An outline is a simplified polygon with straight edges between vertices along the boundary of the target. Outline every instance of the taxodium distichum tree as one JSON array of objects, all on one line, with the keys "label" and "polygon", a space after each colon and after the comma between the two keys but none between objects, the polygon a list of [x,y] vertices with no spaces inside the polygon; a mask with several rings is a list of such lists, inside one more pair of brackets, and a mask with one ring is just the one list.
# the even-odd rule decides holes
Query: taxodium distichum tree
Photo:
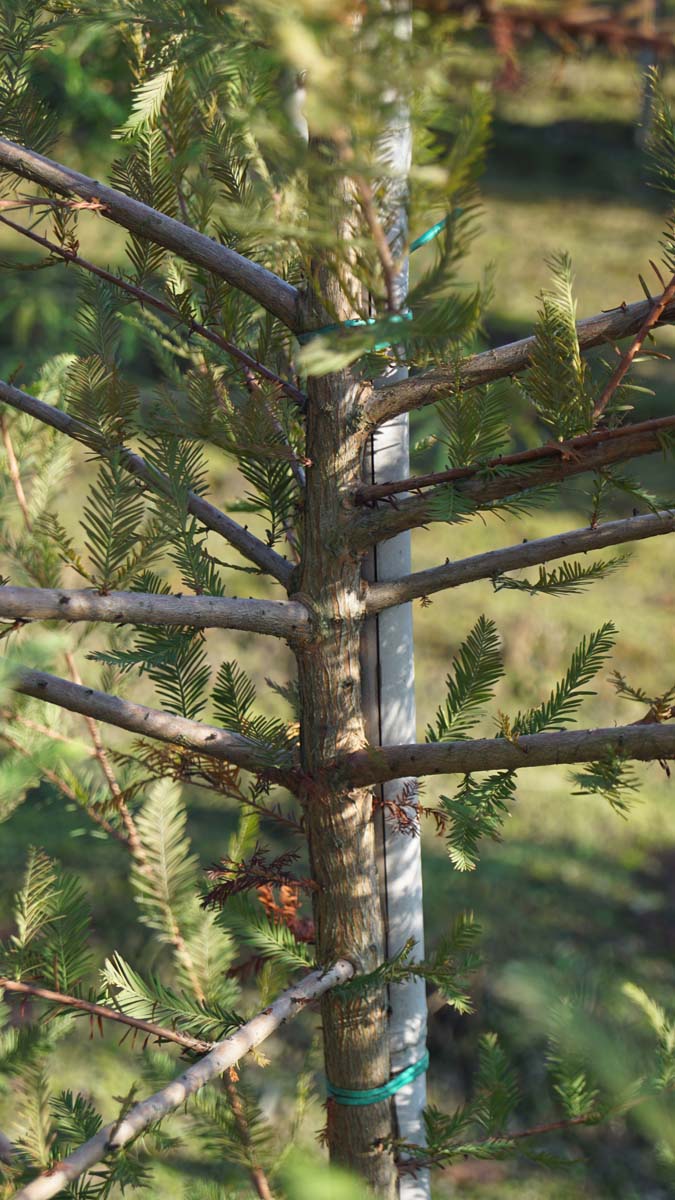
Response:
[{"label": "taxodium distichum tree", "polygon": [[[292,1016],[315,1028],[318,1001],[328,1103],[325,1138],[332,1161],[353,1168],[379,1197],[429,1195],[429,1169],[465,1157],[547,1156],[530,1131],[513,1126],[514,1078],[494,1038],[484,1039],[475,1095],[459,1112],[421,1111],[419,1084],[427,1066],[423,1013],[409,1015],[414,1036],[395,1047],[389,1023],[403,990],[434,983],[448,1002],[465,1011],[477,929],[461,914],[424,957],[414,936],[391,953],[386,922],[414,927],[420,897],[378,877],[377,817],[392,841],[419,848],[416,779],[447,775],[447,794],[431,812],[455,870],[475,867],[483,837],[496,837],[515,795],[520,770],[574,763],[574,786],[621,809],[639,780],[632,762],[675,758],[672,689],[655,696],[617,676],[617,689],[641,705],[641,720],[618,728],[569,728],[616,640],[612,622],[588,631],[538,705],[499,717],[496,737],[472,737],[503,671],[498,629],[480,613],[461,637],[424,742],[385,740],[363,702],[369,629],[435,593],[483,578],[529,593],[577,593],[620,565],[610,548],[674,531],[675,519],[620,468],[636,456],[670,453],[675,417],[630,421],[630,367],[654,328],[675,314],[675,249],[665,229],[659,294],[576,322],[569,258],[556,257],[531,338],[477,354],[489,281],[468,283],[463,263],[478,217],[477,184],[490,124],[485,93],[455,95],[451,69],[461,34],[454,21],[383,3],[135,0],[109,4],[15,0],[1,12],[0,147],[3,228],[37,248],[42,266],[78,273],[82,286],[74,352],[45,362],[38,379],[0,382],[4,450],[1,615],[5,622],[2,815],[6,818],[36,781],[47,780],[128,853],[130,887],[158,969],[124,959],[111,944],[97,974],[82,886],[38,849],[31,850],[0,964],[5,1000],[0,1069],[17,1094],[16,1122],[2,1137],[2,1195],[100,1197],[151,1184],[153,1159],[175,1154],[179,1127],[198,1145],[204,1179],[187,1178],[186,1197],[241,1195],[241,1174],[260,1197],[291,1195],[282,1151],[295,1125],[272,1131],[234,1066]],[[33,87],[40,53],[53,35],[98,24],[125,45],[135,83],[106,184],[53,160],[60,122]],[[573,475],[588,483],[588,523],[569,532],[448,562],[442,545],[445,528],[504,511],[525,514]],[[86,1058],[73,1056],[71,1088],[51,1095],[49,1058],[85,1019],[135,1030],[139,1083],[100,1114],[90,1097]],[[242,811],[227,857],[204,874],[188,847],[181,785],[207,788]],[[287,717],[265,715],[244,663],[223,657],[226,629],[289,645],[297,671],[278,691]],[[404,437],[407,413],[433,407],[446,464],[433,475],[373,477],[373,448]],[[615,1109],[562,1044],[548,1057],[561,1125],[594,1123]],[[625,1104],[672,1088],[675,1033],[664,1012],[635,992],[654,1029],[655,1055]],[[395,537],[434,526],[439,565],[382,579],[372,562]],[[650,158],[658,183],[675,192],[675,133],[656,81]],[[514,377],[541,428],[541,445],[518,452],[509,437]],[[126,356],[130,326],[152,362],[156,383],[142,398]],[[111,225],[127,232],[125,267],[109,268],[106,241]],[[631,494],[635,516],[606,519],[614,492]],[[237,488],[221,501],[215,484],[227,461]],[[74,469],[87,486],[77,513],[70,500]],[[409,654],[392,621],[386,654]],[[94,228],[96,252],[80,254],[79,230]],[[424,244],[423,266],[407,280],[409,254]],[[605,342],[609,360],[589,365],[584,352]]]}]

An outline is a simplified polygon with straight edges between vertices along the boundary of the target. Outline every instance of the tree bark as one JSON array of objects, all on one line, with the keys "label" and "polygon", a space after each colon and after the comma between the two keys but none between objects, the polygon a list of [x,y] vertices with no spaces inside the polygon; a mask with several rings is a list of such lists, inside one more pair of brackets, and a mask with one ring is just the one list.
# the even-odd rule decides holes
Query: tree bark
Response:
[{"label": "tree bark", "polygon": [[[384,929],[380,904],[371,790],[345,790],[324,767],[338,755],[362,748],[366,740],[361,696],[360,641],[365,614],[360,556],[349,547],[349,515],[342,497],[360,478],[363,435],[357,432],[362,389],[345,372],[308,381],[307,456],[312,464],[307,473],[302,561],[299,596],[314,612],[314,642],[296,649],[302,718],[301,731],[302,768],[306,778],[304,799],[312,874],[318,886],[314,899],[318,960],[323,963],[345,956],[359,972],[371,972],[385,957]],[[325,1065],[328,1080],[337,1087],[364,1090],[383,1085],[389,1078],[388,1026],[385,989],[378,989],[364,998],[323,997],[322,1014]],[[392,1153],[384,1144],[393,1134],[391,1101],[354,1108],[329,1101],[327,1128],[330,1159],[356,1170],[380,1198],[394,1200],[397,1172]],[[319,272],[319,292],[340,319],[352,315],[329,272]]]}]

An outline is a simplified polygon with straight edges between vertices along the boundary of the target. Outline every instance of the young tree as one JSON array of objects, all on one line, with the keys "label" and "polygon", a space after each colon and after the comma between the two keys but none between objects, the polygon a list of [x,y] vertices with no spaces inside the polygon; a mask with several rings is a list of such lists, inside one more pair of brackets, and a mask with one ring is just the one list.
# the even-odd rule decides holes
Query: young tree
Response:
[{"label": "young tree", "polygon": [[[642,720],[619,728],[567,729],[614,644],[611,622],[584,638],[547,700],[500,721],[497,737],[471,737],[503,671],[497,629],[481,615],[460,645],[426,741],[388,744],[362,685],[370,645],[408,660],[396,623],[383,635],[387,613],[478,578],[529,592],[576,593],[619,565],[615,557],[585,563],[572,556],[674,532],[675,511],[657,504],[616,468],[636,457],[671,450],[675,415],[630,424],[626,418],[627,374],[654,327],[675,317],[675,275],[652,297],[576,322],[569,260],[557,257],[532,338],[474,354],[488,282],[468,288],[460,274],[476,216],[476,186],[490,121],[483,93],[460,102],[448,81],[455,19],[406,18],[405,5],[371,4],[127,0],[115,5],[22,0],[3,11],[0,162],[5,183],[0,222],[43,251],[43,265],[74,267],[83,277],[77,353],[46,363],[35,393],[0,382],[7,478],[17,506],[2,535],[7,565],[0,602],[9,635],[4,743],[10,749],[6,810],[40,777],[48,778],[128,853],[141,920],[172,955],[170,982],[139,971],[112,951],[95,992],[82,889],[38,851],[30,853],[13,933],[2,949],[2,987],[62,1014],[50,1024],[8,1027],[1,1048],[3,1067],[22,1074],[26,1096],[23,1135],[3,1145],[8,1193],[27,1200],[59,1194],[94,1197],[147,1182],[146,1154],[171,1148],[158,1121],[195,1095],[191,1116],[217,1154],[243,1162],[262,1198],[281,1187],[259,1112],[241,1091],[233,1066],[283,1022],[319,996],[329,1102],[326,1135],[332,1160],[355,1169],[379,1196],[429,1194],[425,1167],[463,1154],[508,1157],[530,1131],[508,1132],[514,1087],[498,1045],[486,1040],[477,1096],[457,1114],[428,1111],[425,1147],[419,1111],[396,1113],[391,1097],[424,1072],[423,1015],[392,1076],[387,988],[431,982],[460,1010],[467,1007],[465,976],[474,962],[475,923],[463,916],[425,959],[409,941],[388,952],[374,817],[395,845],[419,848],[417,778],[458,774],[457,790],[432,812],[457,869],[475,866],[482,837],[496,835],[515,793],[518,771],[546,764],[584,764],[576,781],[620,808],[634,781],[629,762],[675,759],[673,689],[654,697],[618,678],[620,693],[645,705]],[[58,131],[32,86],[32,60],[56,29],[102,21],[125,43],[136,82],[110,186],[46,157]],[[43,1055],[82,1012],[178,1045],[195,1061],[174,1081],[167,1056],[154,1055],[149,1070],[159,1090],[140,1102],[130,1093],[107,1127],[86,1095],[65,1092],[49,1101]],[[589,475],[589,522],[584,528],[403,574],[363,564],[400,534],[498,511],[528,511],[562,481]],[[212,671],[206,630],[242,630],[289,643],[297,678],[277,689],[291,709],[287,721],[258,713],[252,681],[234,660]],[[192,782],[241,804],[241,825],[202,902],[177,783]],[[396,480],[376,461],[383,430],[415,410],[435,405],[448,461],[439,471]],[[564,1123],[596,1122],[607,1102],[559,1057],[552,1060]],[[81,220],[127,230],[128,269],[119,273],[80,254]],[[657,85],[651,157],[663,187],[675,192],[675,134]],[[514,377],[546,431],[535,449],[511,451],[508,422]],[[131,327],[144,339],[159,379],[153,401],[141,396],[125,365],[124,332]],[[230,511],[251,513],[254,532],[206,498],[224,455],[243,478],[244,496]],[[77,443],[94,466],[75,537],[68,507],[59,503]],[[244,1021],[234,965],[237,944],[253,948],[261,1013]],[[673,1027],[643,998],[659,1038],[661,1061],[640,1092],[672,1087]],[[83,623],[90,660],[102,665],[102,691],[82,682],[70,644],[52,631]],[[85,717],[90,760],[81,763],[56,709]],[[436,257],[404,293],[406,256],[430,241]],[[223,567],[255,577],[258,598],[226,596]],[[161,709],[124,697],[125,684],[141,675],[154,686]],[[587,364],[586,350],[630,338],[615,365]],[[289,838],[290,848],[273,858],[257,837],[266,822]],[[601,521],[617,488],[637,506],[633,516]],[[401,925],[405,895],[385,887],[388,922]],[[107,746],[99,721],[136,735],[123,749]],[[304,844],[310,861],[306,878],[292,868]],[[539,566],[535,580],[514,579],[512,571]],[[37,621],[51,622],[49,638],[35,637]],[[675,272],[670,227],[664,261]],[[60,656],[71,678],[51,673]]]}]

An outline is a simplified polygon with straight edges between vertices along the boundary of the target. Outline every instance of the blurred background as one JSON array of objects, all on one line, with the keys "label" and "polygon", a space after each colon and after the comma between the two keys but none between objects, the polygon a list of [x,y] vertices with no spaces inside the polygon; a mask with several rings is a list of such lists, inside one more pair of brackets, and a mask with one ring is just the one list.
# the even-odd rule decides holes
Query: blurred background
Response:
[{"label": "blurred background", "polygon": [[[641,789],[626,820],[598,798],[577,796],[563,768],[522,772],[516,805],[501,844],[485,844],[478,870],[467,875],[455,872],[431,826],[425,830],[425,899],[429,944],[447,928],[449,914],[471,908],[483,926],[484,964],[472,983],[474,1014],[460,1018],[448,1007],[430,1017],[431,1099],[448,1110],[471,1092],[479,1035],[495,1030],[517,1071],[522,1097],[517,1114],[524,1127],[556,1118],[545,1065],[548,1014],[558,997],[572,995],[582,1007],[580,1046],[605,1086],[618,1089],[641,1056],[643,1024],[620,998],[621,984],[633,980],[675,1015],[675,785],[659,765],[640,768]],[[640,122],[645,112],[644,74],[651,55],[536,35],[518,47],[517,69],[508,69],[487,32],[466,30],[448,60],[460,90],[478,81],[494,93],[494,135],[484,178],[482,230],[467,266],[467,279],[494,263],[494,293],[485,321],[485,345],[514,340],[531,332],[551,253],[568,249],[575,263],[579,317],[641,298],[640,273],[659,290],[648,260],[657,259],[667,211],[663,196],[647,186]],[[493,709],[514,712],[547,696],[582,636],[612,618],[620,630],[613,666],[648,692],[664,692],[675,680],[674,625],[675,588],[670,538],[637,543],[627,566],[577,598],[532,597],[476,583],[416,607],[419,737],[442,699],[451,658],[481,611],[495,620],[502,636],[507,670]],[[436,1178],[435,1195],[535,1200],[653,1200],[675,1194],[675,1111],[665,1104],[642,1107],[599,1128],[550,1136],[545,1146],[575,1163],[563,1172],[526,1164],[464,1162]],[[19,882],[28,845],[39,845],[85,879],[93,907],[95,934],[102,958],[116,946],[132,964],[148,951],[133,920],[122,852],[44,782],[0,829],[0,936],[8,932],[12,894]],[[54,156],[93,175],[105,174],[116,151],[109,134],[128,116],[130,84],[120,47],[103,26],[53,45],[36,64],[36,82],[60,115],[62,138]],[[26,273],[15,266],[32,262],[30,247],[1,232],[0,372],[29,389],[42,363],[55,354],[75,349],[76,273],[63,267]],[[415,568],[585,524],[589,515],[588,481],[565,488],[554,506],[523,518],[434,527],[414,535]],[[279,702],[264,679],[286,680],[292,665],[277,648],[271,664],[268,644],[244,635],[210,636],[214,659],[236,656],[255,677],[268,711]],[[190,831],[204,866],[224,855],[237,813],[215,796],[189,790]],[[136,1076],[134,1056],[109,1033],[85,1047],[100,1097],[125,1093]],[[635,421],[675,411],[675,364],[654,358],[635,373],[655,393],[637,398]],[[282,1075],[301,1069],[307,1046],[293,1029],[289,1048],[277,1046],[270,1070],[251,1079],[272,1118],[279,1110]],[[579,718],[585,725],[623,723],[642,716],[602,678]],[[91,218],[82,221],[82,253],[105,265],[123,266],[123,238],[113,227]],[[151,394],[154,367],[132,326],[128,326],[127,367]],[[653,456],[635,470],[655,493],[673,496],[672,463]],[[514,389],[513,434],[515,450],[543,440]],[[157,1196],[181,1196],[177,1167],[190,1174],[189,1144],[182,1161],[159,1169]],[[231,466],[213,457],[215,498],[236,496],[240,485]],[[58,515],[74,529],[87,469],[82,455],[75,486]],[[59,1086],[76,1086],[77,1043],[70,1039],[57,1064]],[[661,62],[666,93],[675,96],[675,54]],[[675,4],[660,4],[656,15],[675,38]],[[307,1146],[324,1119],[317,1101],[306,1122]],[[415,416],[414,440],[432,433],[433,415]],[[675,353],[675,330],[658,332],[658,349]],[[433,780],[423,794],[429,805],[452,781]],[[240,576],[232,576],[231,592],[241,590]]]}]

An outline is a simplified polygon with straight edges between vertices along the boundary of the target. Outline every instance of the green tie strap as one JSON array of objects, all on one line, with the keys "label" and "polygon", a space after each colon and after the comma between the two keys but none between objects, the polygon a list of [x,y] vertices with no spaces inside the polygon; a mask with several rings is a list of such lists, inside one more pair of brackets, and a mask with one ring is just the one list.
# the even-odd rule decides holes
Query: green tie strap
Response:
[{"label": "green tie strap", "polygon": [[[301,344],[305,344],[313,338],[322,334],[336,331],[342,328],[361,327],[376,324],[376,318],[361,319],[353,318],[340,323],[329,324],[318,329],[297,333],[296,338]],[[440,220],[428,229],[411,243],[409,248],[411,253],[415,251],[434,239],[441,233],[451,218],[461,215],[462,209],[456,208],[453,212]],[[404,312],[390,316],[389,321],[394,323],[406,320],[412,320],[412,310],[405,310]],[[390,343],[378,343],[372,348],[376,351],[386,350]]]},{"label": "green tie strap", "polygon": [[326,1083],[328,1095],[338,1103],[348,1106],[365,1106],[386,1100],[426,1071],[429,1065],[429,1054],[427,1050],[420,1060],[395,1075],[386,1083],[379,1087],[359,1091],[336,1087],[327,1079]]}]

